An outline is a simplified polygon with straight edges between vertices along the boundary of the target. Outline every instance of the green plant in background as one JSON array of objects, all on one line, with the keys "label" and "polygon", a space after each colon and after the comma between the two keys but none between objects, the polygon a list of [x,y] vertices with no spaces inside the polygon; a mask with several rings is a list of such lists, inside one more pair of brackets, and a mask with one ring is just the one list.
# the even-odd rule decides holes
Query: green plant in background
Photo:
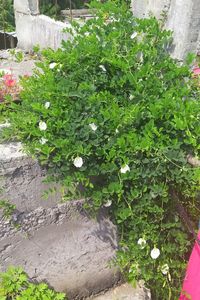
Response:
[{"label": "green plant in background", "polygon": [[56,292],[50,289],[45,283],[35,284],[30,282],[26,274],[22,268],[17,268],[11,267],[4,273],[0,273],[0,300],[62,300],[67,299],[65,294]]},{"label": "green plant in background", "polygon": [[13,31],[15,27],[14,13],[13,4],[13,0],[0,0],[0,12],[1,10],[0,19],[0,30],[7,31]]},{"label": "green plant in background", "polygon": [[[109,1],[105,3],[92,3],[91,7],[98,11],[96,17],[89,20],[82,26],[77,23],[72,24],[71,34],[74,35],[73,40],[63,42],[63,48],[56,51],[44,50],[44,61],[37,64],[43,72],[36,70],[34,75],[22,82],[24,89],[21,94],[21,105],[12,104],[9,110],[12,134],[23,142],[28,152],[38,158],[41,164],[47,167],[52,180],[58,181],[67,187],[68,193],[65,198],[72,199],[84,196],[88,206],[96,211],[101,207],[107,208],[113,220],[118,226],[120,245],[117,258],[117,262],[129,281],[133,284],[140,279],[151,289],[153,300],[177,299],[179,293],[189,250],[191,246],[190,236],[177,211],[177,200],[174,196],[174,192],[195,222],[199,213],[199,200],[195,197],[199,189],[200,168],[192,168],[187,161],[187,154],[199,156],[200,118],[199,90],[193,84],[189,67],[179,64],[169,56],[168,52],[171,41],[171,33],[161,28],[157,20],[153,18],[141,20],[134,18],[127,5]],[[82,192],[78,188],[81,184],[84,188]]]},{"label": "green plant in background", "polygon": [[86,6],[89,1],[81,0],[41,0],[40,3],[40,12],[56,19],[62,19],[60,13],[61,10],[66,9],[78,9],[86,7]]},{"label": "green plant in background", "polygon": [[19,50],[16,51],[15,47],[14,49],[10,49],[9,52],[12,57],[15,61],[19,63],[23,61],[24,59],[24,55],[23,51],[19,51]]},{"label": "green plant in background", "polygon": [[12,204],[7,200],[0,200],[0,212],[2,209],[3,213],[3,216],[7,218],[10,218],[16,207],[16,206]]}]

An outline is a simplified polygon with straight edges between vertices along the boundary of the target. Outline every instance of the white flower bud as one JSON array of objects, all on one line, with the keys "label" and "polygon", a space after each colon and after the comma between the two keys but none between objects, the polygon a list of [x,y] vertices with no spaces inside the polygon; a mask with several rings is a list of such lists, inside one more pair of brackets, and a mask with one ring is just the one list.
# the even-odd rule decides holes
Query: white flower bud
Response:
[{"label": "white flower bud", "polygon": [[45,122],[41,121],[39,123],[39,128],[41,131],[45,131],[47,128],[47,124]]},{"label": "white flower bud", "polygon": [[49,64],[49,68],[52,69],[54,69],[57,65],[57,63],[53,62]]},{"label": "white flower bud", "polygon": [[102,65],[99,65],[99,68],[104,72],[106,72],[106,68]]},{"label": "white flower bud", "polygon": [[157,248],[153,248],[155,249],[152,249],[150,254],[152,259],[157,259],[160,255],[160,250]]},{"label": "white flower bud", "polygon": [[47,110],[50,106],[50,102],[46,102],[44,106],[45,106],[45,107]]},{"label": "white flower bud", "polygon": [[133,32],[132,36],[131,34],[131,39],[133,39],[137,36],[137,32]]},{"label": "white flower bud", "polygon": [[80,157],[76,157],[73,162],[74,166],[78,168],[81,168],[83,164],[83,159]]},{"label": "white flower bud", "polygon": [[142,238],[139,238],[138,242],[136,243],[141,247],[139,248],[144,249],[146,244],[146,240]]},{"label": "white flower bud", "polygon": [[161,268],[161,271],[163,275],[167,275],[168,271],[169,273],[169,268],[168,264],[164,264]]},{"label": "white flower bud", "polygon": [[120,172],[123,174],[127,173],[125,172],[130,172],[130,167],[128,165],[124,165],[126,166],[121,167]]},{"label": "white flower bud", "polygon": [[91,123],[90,125],[89,123],[90,128],[94,131],[96,131],[98,127],[97,127],[95,123]]},{"label": "white flower bud", "polygon": [[104,205],[104,207],[110,207],[112,205],[112,201],[110,200],[108,200]]},{"label": "white flower bud", "polygon": [[38,141],[43,145],[47,143],[45,142],[49,141],[43,137]]}]

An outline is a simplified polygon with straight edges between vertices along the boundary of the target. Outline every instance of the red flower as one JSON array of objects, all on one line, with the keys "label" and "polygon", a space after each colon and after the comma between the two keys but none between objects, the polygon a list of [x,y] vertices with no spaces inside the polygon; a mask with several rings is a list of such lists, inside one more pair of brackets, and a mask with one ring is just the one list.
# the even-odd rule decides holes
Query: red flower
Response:
[{"label": "red flower", "polygon": [[4,82],[4,84],[8,87],[14,87],[16,84],[16,79],[14,79],[12,74],[7,74],[3,76]]}]

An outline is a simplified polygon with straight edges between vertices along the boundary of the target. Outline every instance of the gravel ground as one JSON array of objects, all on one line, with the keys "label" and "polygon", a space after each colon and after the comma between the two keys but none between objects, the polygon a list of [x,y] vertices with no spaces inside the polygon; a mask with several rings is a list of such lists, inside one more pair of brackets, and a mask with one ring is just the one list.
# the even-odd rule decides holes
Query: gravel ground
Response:
[{"label": "gravel ground", "polygon": [[31,75],[34,67],[35,59],[33,56],[20,50],[15,50],[15,53],[23,53],[23,59],[21,62],[17,62],[15,55],[12,55],[9,50],[1,50],[0,53],[0,70],[2,69],[6,69],[11,71],[14,75],[18,76],[23,75]]}]

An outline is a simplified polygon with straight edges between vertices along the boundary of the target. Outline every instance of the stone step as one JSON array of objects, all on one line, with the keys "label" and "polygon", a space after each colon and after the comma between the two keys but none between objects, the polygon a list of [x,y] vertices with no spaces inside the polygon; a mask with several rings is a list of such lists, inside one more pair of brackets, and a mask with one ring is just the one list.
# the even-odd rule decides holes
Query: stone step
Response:
[{"label": "stone step", "polygon": [[[5,219],[0,213],[0,271],[4,271],[11,265],[23,267],[31,279],[38,281],[45,281],[56,290],[66,292],[70,299],[81,299],[100,292],[110,288],[119,281],[120,277],[118,268],[109,266],[111,260],[115,257],[118,246],[117,239],[117,229],[107,217],[105,208],[99,214],[96,219],[91,219],[83,208],[84,200],[70,201],[66,203],[60,203],[60,194],[58,193],[50,196],[47,201],[42,198],[43,191],[48,188],[47,184],[43,183],[45,176],[45,171],[41,169],[37,161],[33,160],[24,153],[21,143],[0,144],[0,168],[1,184],[3,191],[0,199],[7,199],[16,205],[16,209],[12,215],[10,220]],[[147,299],[145,298],[130,298],[135,300]],[[139,295],[138,290],[136,290],[134,295]],[[143,295],[143,289],[141,289],[141,295]]]},{"label": "stone step", "polygon": [[138,286],[135,288],[133,287],[129,284],[125,283],[110,290],[101,295],[95,297],[89,298],[92,300],[150,300],[151,298],[149,290],[146,289],[142,287]]},{"label": "stone step", "polygon": [[[16,209],[10,222],[1,216],[0,223],[0,265],[1,271],[5,270],[9,265],[22,266],[31,278],[39,281],[44,280],[57,290],[67,292],[70,298],[78,297],[84,297],[110,287],[119,280],[119,271],[115,268],[109,268],[108,264],[115,254],[117,247],[117,235],[115,226],[104,215],[98,221],[90,218],[83,208],[83,200],[69,202],[61,204],[59,194],[53,195],[47,200],[42,199],[42,194],[48,187],[43,181],[45,177],[45,172],[40,167],[37,161],[33,160],[24,153],[21,143],[0,144],[0,165],[1,187],[3,188],[2,199],[7,199],[16,205]],[[15,227],[16,223],[18,228]]]}]

